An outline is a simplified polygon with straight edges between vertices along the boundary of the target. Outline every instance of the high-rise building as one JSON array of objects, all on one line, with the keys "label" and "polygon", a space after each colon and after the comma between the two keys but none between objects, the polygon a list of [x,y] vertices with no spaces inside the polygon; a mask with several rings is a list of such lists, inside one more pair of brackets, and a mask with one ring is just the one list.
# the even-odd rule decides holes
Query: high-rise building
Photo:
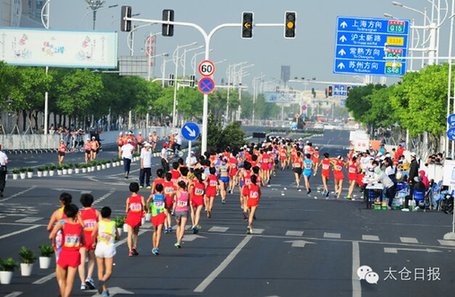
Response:
[{"label": "high-rise building", "polygon": [[47,0],[0,0],[0,26],[9,27],[42,27],[41,18],[41,10],[46,1]]},{"label": "high-rise building", "polygon": [[287,86],[287,84],[290,79],[290,66],[288,65],[282,65],[281,68],[281,80],[283,85],[286,86]]}]

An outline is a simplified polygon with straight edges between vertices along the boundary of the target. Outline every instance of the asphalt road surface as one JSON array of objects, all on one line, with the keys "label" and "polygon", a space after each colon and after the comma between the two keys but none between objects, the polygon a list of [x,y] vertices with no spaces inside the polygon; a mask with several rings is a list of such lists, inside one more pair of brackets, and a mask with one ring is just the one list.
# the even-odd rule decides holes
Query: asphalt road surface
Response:
[{"label": "asphalt road surface", "polygon": [[[443,234],[450,231],[451,217],[439,212],[409,212],[368,210],[358,196],[355,201],[325,199],[317,190],[321,184],[320,175],[311,178],[313,192],[309,196],[304,190],[300,192],[295,188],[291,171],[287,170],[274,176],[269,187],[264,187],[253,235],[246,235],[246,224],[240,212],[238,191],[230,195],[224,206],[217,197],[212,219],[202,218],[202,230],[196,235],[186,232],[182,249],[174,248],[175,234],[163,234],[159,257],[151,254],[151,228],[148,222],[141,229],[137,257],[129,257],[124,235],[118,243],[114,271],[110,284],[111,296],[231,296],[325,296],[447,296],[455,287],[454,246],[442,240]],[[11,256],[18,260],[18,248],[24,245],[38,252],[38,245],[48,242],[46,227],[49,217],[58,204],[58,195],[63,191],[69,191],[77,203],[82,192],[91,192],[96,198],[96,208],[109,205],[116,215],[123,215],[125,201],[128,194],[128,184],[138,177],[138,165],[136,161],[131,179],[125,180],[119,167],[86,174],[37,178],[21,181],[8,180],[4,198],[0,199],[0,258]],[[22,277],[16,269],[11,285],[0,285],[0,296],[58,296],[58,287],[53,274],[55,263],[48,270],[40,270],[36,263],[31,277]],[[328,151],[331,155],[344,154],[349,132],[333,131],[311,139],[323,152]],[[377,274],[377,285],[358,278],[358,268],[365,264],[373,270],[365,277],[373,283]],[[80,291],[77,278],[72,296],[97,296],[96,291]],[[155,157],[154,164],[158,167],[159,160]],[[144,189],[141,194],[148,195]]]}]

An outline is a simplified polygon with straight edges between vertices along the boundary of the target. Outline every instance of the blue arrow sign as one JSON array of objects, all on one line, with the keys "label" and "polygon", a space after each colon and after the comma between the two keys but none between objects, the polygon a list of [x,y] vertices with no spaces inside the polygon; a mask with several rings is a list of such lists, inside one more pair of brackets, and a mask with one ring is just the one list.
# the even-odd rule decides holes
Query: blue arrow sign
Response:
[{"label": "blue arrow sign", "polygon": [[337,25],[335,55],[335,60],[333,68],[333,73],[348,74],[359,74],[389,76],[402,76],[406,71],[406,60],[401,58],[406,56],[408,43],[409,21],[405,20],[395,20],[368,18],[346,17],[337,17]]},{"label": "blue arrow sign", "polygon": [[455,126],[455,114],[452,114],[448,116],[447,121],[448,125],[451,126]]},{"label": "blue arrow sign", "polygon": [[191,122],[187,122],[182,126],[181,131],[182,136],[189,141],[192,141],[198,138],[200,134],[200,130],[198,125],[195,123]]}]

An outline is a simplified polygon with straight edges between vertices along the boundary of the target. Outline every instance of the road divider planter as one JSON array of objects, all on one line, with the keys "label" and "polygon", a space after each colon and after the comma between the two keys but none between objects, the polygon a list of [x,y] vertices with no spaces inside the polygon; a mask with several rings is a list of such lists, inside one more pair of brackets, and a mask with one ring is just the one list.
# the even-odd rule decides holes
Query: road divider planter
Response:
[{"label": "road divider planter", "polygon": [[26,168],[22,168],[21,167],[20,172],[19,176],[20,174],[20,179],[22,179],[22,180],[26,178],[27,170]]},{"label": "road divider planter", "polygon": [[39,263],[40,269],[48,269],[50,266],[52,257],[51,259],[51,257],[54,252],[53,248],[51,245],[43,244],[39,246],[41,256],[39,258]]},{"label": "road divider planter", "polygon": [[0,259],[0,283],[3,284],[10,284],[13,276],[13,272],[16,267],[17,269],[17,264],[15,260],[10,257],[6,259]]},{"label": "road divider planter", "polygon": [[33,169],[31,168],[27,168],[27,178],[32,178],[33,176]]},{"label": "road divider planter", "polygon": [[21,259],[21,265],[20,263],[21,271],[21,275],[24,276],[30,276],[32,272],[33,268],[33,265],[36,260],[36,257],[32,250],[24,246],[22,246],[19,251],[19,255]]}]

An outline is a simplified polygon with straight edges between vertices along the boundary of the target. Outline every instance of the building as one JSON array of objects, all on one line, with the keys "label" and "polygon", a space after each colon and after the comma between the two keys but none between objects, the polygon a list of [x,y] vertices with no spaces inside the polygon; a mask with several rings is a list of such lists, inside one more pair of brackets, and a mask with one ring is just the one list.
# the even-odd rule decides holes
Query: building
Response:
[{"label": "building", "polygon": [[41,10],[43,6],[46,2],[46,0],[0,0],[0,27],[42,27],[41,18]]}]

